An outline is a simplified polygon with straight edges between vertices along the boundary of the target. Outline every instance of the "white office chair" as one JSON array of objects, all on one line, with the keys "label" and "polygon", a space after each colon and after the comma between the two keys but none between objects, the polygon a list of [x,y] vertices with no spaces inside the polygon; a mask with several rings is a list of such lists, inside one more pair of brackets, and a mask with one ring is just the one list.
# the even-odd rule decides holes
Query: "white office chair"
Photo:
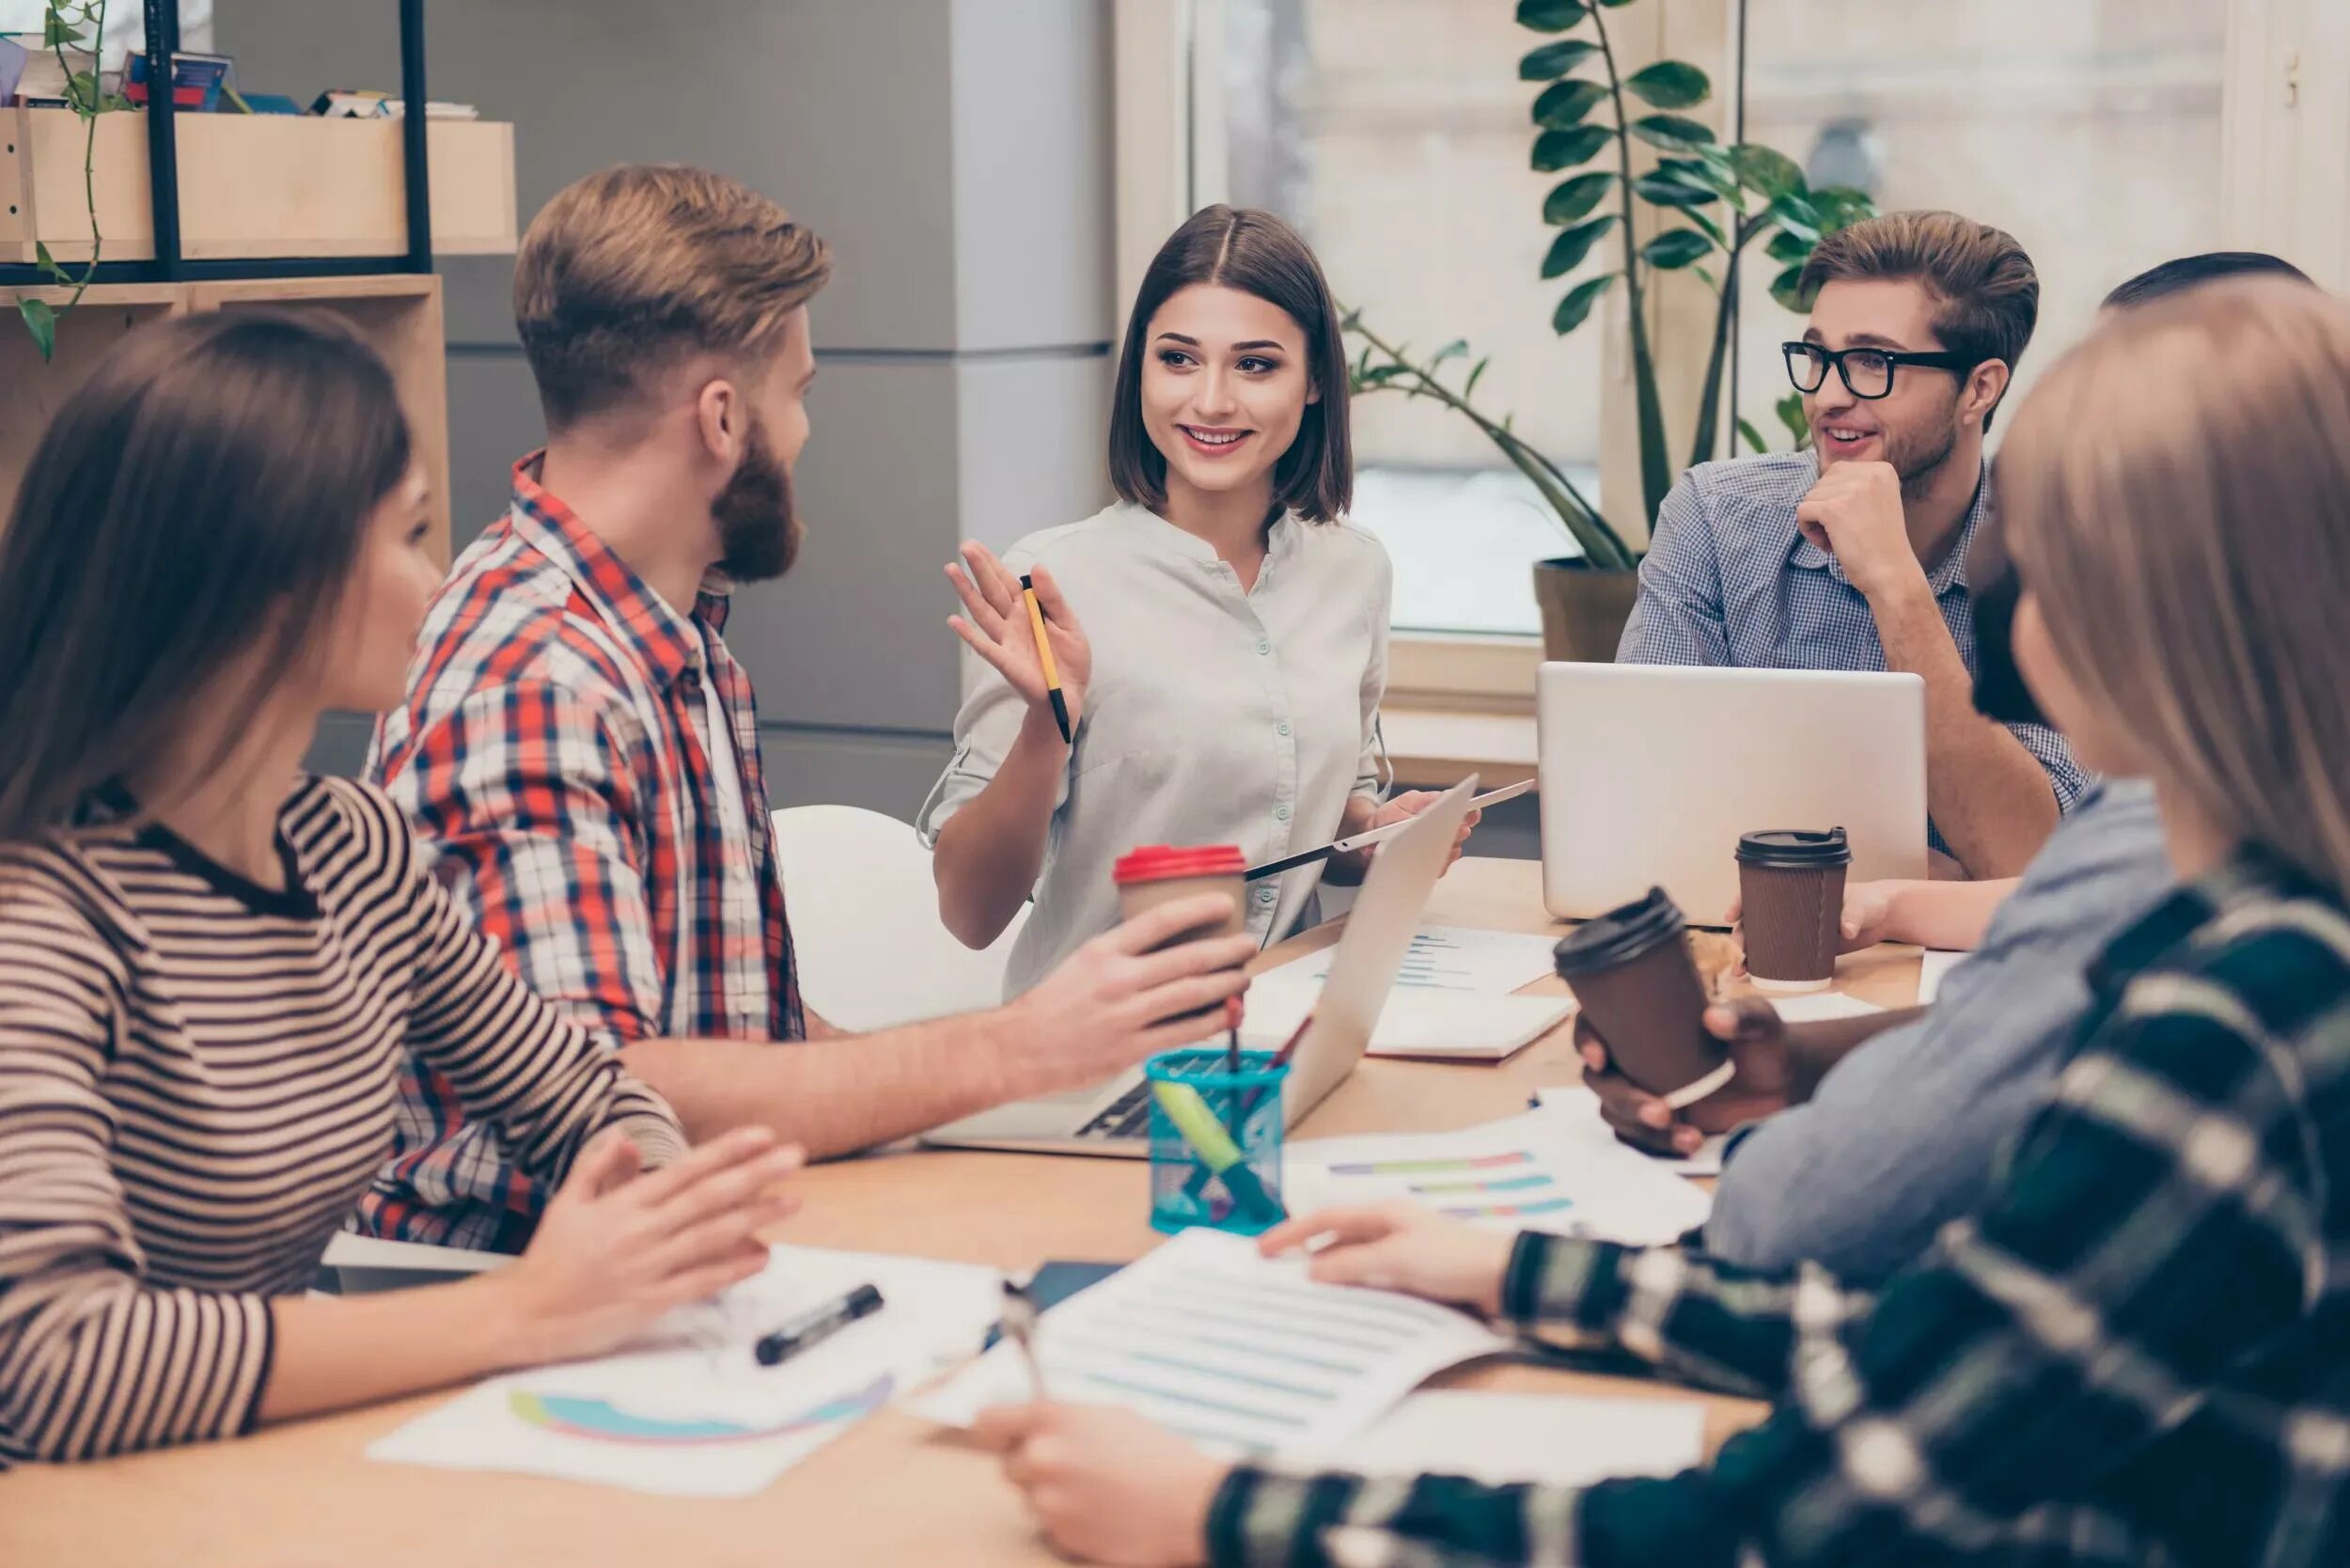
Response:
[{"label": "white office chair", "polygon": [[994,944],[982,952],[967,949],[945,928],[938,915],[931,855],[909,824],[874,811],[840,805],[816,805],[776,810],[773,819],[776,853],[786,886],[803,996],[807,1006],[841,1028],[862,1032],[998,1005],[1010,948],[1027,914],[1026,905]]}]

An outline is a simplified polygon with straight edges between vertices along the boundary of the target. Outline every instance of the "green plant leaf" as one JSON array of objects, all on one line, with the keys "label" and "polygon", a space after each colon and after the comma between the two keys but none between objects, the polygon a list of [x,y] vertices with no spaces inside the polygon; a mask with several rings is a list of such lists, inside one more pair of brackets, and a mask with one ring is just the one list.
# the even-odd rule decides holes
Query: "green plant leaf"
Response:
[{"label": "green plant leaf", "polygon": [[1710,269],[1702,266],[1692,266],[1689,270],[1717,294],[1721,291],[1722,285],[1719,279]]},{"label": "green plant leaf", "polygon": [[1808,243],[1814,243],[1822,237],[1820,215],[1803,196],[1787,195],[1773,199],[1769,210],[1771,215],[1784,230]]},{"label": "green plant leaf", "polygon": [[1819,227],[1823,234],[1831,233],[1875,214],[1874,202],[1866,193],[1848,187],[1826,187],[1810,194],[1810,206],[1819,217]]},{"label": "green plant leaf", "polygon": [[1718,246],[1727,251],[1730,247],[1729,238],[1723,227],[1705,212],[1693,209],[1684,209],[1681,213],[1688,222],[1704,233]]},{"label": "green plant leaf", "polygon": [[1795,449],[1802,450],[1809,447],[1810,436],[1810,425],[1804,411],[1801,394],[1791,391],[1774,403],[1774,411],[1783,426],[1789,431]]},{"label": "green plant leaf", "polygon": [[1629,129],[1631,133],[1639,139],[1668,151],[1682,152],[1714,143],[1714,133],[1702,123],[1681,117],[1660,114],[1646,117],[1633,122]]},{"label": "green plant leaf", "polygon": [[1612,285],[1620,274],[1614,271],[1588,279],[1577,285],[1565,295],[1554,313],[1552,322],[1555,332],[1561,336],[1567,335],[1582,324],[1597,301]]},{"label": "green plant leaf", "polygon": [[1761,454],[1768,451],[1767,444],[1762,434],[1750,421],[1741,416],[1736,422],[1737,432],[1747,444],[1754,453]]},{"label": "green plant leaf", "polygon": [[1553,81],[1564,76],[1583,61],[1603,52],[1598,44],[1570,38],[1541,46],[1524,55],[1519,64],[1520,79],[1527,81]]},{"label": "green plant leaf", "polygon": [[1514,17],[1520,25],[1538,32],[1554,33],[1566,31],[1585,20],[1590,10],[1585,0],[1519,0]]},{"label": "green plant leaf", "polygon": [[1758,144],[1742,144],[1730,149],[1729,156],[1739,179],[1747,185],[1770,200],[1792,195],[1802,196],[1808,187],[1801,169],[1791,158],[1774,149]]},{"label": "green plant leaf", "polygon": [[1785,264],[1800,265],[1808,259],[1814,247],[1814,243],[1782,228],[1774,232],[1765,248],[1765,253],[1773,259]]},{"label": "green plant leaf", "polygon": [[1554,241],[1542,264],[1541,277],[1549,279],[1563,275],[1580,264],[1587,258],[1596,242],[1619,221],[1616,213],[1606,213],[1562,229]]},{"label": "green plant leaf", "polygon": [[1576,175],[1554,187],[1545,199],[1543,211],[1543,222],[1554,226],[1572,222],[1588,214],[1606,195],[1618,178],[1613,172],[1600,171]]},{"label": "green plant leaf", "polygon": [[1800,293],[1800,284],[1803,269],[1799,266],[1788,266],[1772,280],[1770,290],[1772,298],[1783,307],[1793,313],[1802,314],[1808,311],[1810,302]]},{"label": "green plant leaf", "polygon": [[1692,174],[1693,165],[1680,158],[1668,158],[1630,185],[1642,200],[1662,207],[1704,207],[1724,197],[1699,174]]},{"label": "green plant leaf", "polygon": [[1469,347],[1465,339],[1456,339],[1438,350],[1429,360],[1425,368],[1432,371],[1450,358],[1466,356]]},{"label": "green plant leaf", "polygon": [[1595,107],[1609,97],[1605,84],[1582,78],[1570,78],[1556,82],[1538,96],[1532,106],[1531,115],[1536,124],[1552,129],[1564,129],[1579,126]]},{"label": "green plant leaf", "polygon": [[74,24],[56,11],[51,10],[44,15],[43,40],[42,49],[53,51],[62,47],[72,47],[82,45],[87,38]]},{"label": "green plant leaf", "polygon": [[54,309],[46,301],[20,296],[18,304],[20,315],[44,362],[51,360],[54,351],[56,319]]},{"label": "green plant leaf", "polygon": [[1461,396],[1464,402],[1467,401],[1473,393],[1478,382],[1490,364],[1490,358],[1480,358],[1472,368],[1462,390]]},{"label": "green plant leaf", "polygon": [[1692,228],[1670,228],[1654,235],[1641,248],[1640,255],[1653,265],[1663,270],[1675,270],[1685,267],[1716,249],[1714,243],[1706,236]]},{"label": "green plant leaf", "polygon": [[1598,0],[1599,4],[1610,8],[1619,8],[1631,4],[1637,3],[1637,0]]},{"label": "green plant leaf", "polygon": [[1533,142],[1530,166],[1537,172],[1549,173],[1585,164],[1609,145],[1614,133],[1606,126],[1582,125],[1571,129],[1543,131]]},{"label": "green plant leaf", "polygon": [[1689,63],[1674,60],[1659,60],[1623,79],[1623,86],[1654,107],[1662,109],[1683,109],[1704,102],[1710,95],[1710,81],[1704,72]]}]

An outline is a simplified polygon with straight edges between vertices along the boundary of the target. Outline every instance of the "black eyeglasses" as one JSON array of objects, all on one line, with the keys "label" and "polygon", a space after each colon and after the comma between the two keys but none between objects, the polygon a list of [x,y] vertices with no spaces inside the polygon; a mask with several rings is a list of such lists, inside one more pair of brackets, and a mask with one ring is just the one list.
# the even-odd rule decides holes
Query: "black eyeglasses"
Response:
[{"label": "black eyeglasses", "polygon": [[1882,399],[1891,392],[1896,366],[1913,366],[1965,373],[1981,361],[1969,356],[1950,352],[1916,353],[1860,347],[1838,351],[1807,342],[1792,341],[1781,344],[1790,380],[1795,389],[1808,394],[1820,390],[1832,365],[1851,393],[1861,400]]}]

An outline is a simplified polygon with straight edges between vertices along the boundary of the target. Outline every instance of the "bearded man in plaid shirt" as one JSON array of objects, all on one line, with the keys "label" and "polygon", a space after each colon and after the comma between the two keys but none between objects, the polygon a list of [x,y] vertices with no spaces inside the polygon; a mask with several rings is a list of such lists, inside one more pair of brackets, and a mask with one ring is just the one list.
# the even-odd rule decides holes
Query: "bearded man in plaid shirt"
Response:
[{"label": "bearded man in plaid shirt", "polygon": [[[621,1053],[633,1073],[664,1094],[696,1139],[756,1121],[822,1157],[900,1137],[1004,1102],[1098,1082],[1198,1031],[1174,1020],[1238,992],[1253,944],[1243,936],[1156,949],[1191,927],[1175,905],[1089,943],[1021,1000],[990,1012],[847,1039],[803,1005],[760,766],[753,691],[723,638],[731,584],[780,576],[801,545],[790,475],[809,430],[805,400],[815,372],[807,304],[830,274],[826,246],[772,201],[725,178],[688,168],[633,165],[590,176],[559,193],[533,223],[516,259],[517,326],[547,415],[549,447],[515,465],[510,510],[460,557],[429,615],[403,706],[378,726],[368,769],[437,854],[436,871],[488,931],[521,978]],[[361,1227],[392,1239],[519,1251],[548,1197],[420,1059],[407,1068],[396,1152],[362,1206]]]}]

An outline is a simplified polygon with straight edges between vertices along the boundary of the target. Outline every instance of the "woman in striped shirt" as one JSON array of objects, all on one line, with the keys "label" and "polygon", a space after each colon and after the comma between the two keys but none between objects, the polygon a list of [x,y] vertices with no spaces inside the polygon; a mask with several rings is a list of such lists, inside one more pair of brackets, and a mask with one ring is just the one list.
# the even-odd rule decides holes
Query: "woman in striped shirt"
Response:
[{"label": "woman in striped shirt", "polygon": [[[687,1154],[670,1109],[510,976],[431,877],[397,811],[372,791],[300,771],[322,713],[392,706],[437,569],[422,548],[428,508],[389,372],[364,342],[332,322],[239,312],[143,327],[113,348],[43,435],[0,543],[0,1460],[72,1459],[239,1434],[254,1426],[611,1348],[673,1307],[709,1295],[763,1266],[757,1231],[788,1212],[777,1187],[800,1155],[750,1129]],[[404,1048],[442,1069],[534,1173],[567,1181],[521,1261],[466,1282],[351,1301],[303,1296],[323,1250],[388,1152]]]}]

